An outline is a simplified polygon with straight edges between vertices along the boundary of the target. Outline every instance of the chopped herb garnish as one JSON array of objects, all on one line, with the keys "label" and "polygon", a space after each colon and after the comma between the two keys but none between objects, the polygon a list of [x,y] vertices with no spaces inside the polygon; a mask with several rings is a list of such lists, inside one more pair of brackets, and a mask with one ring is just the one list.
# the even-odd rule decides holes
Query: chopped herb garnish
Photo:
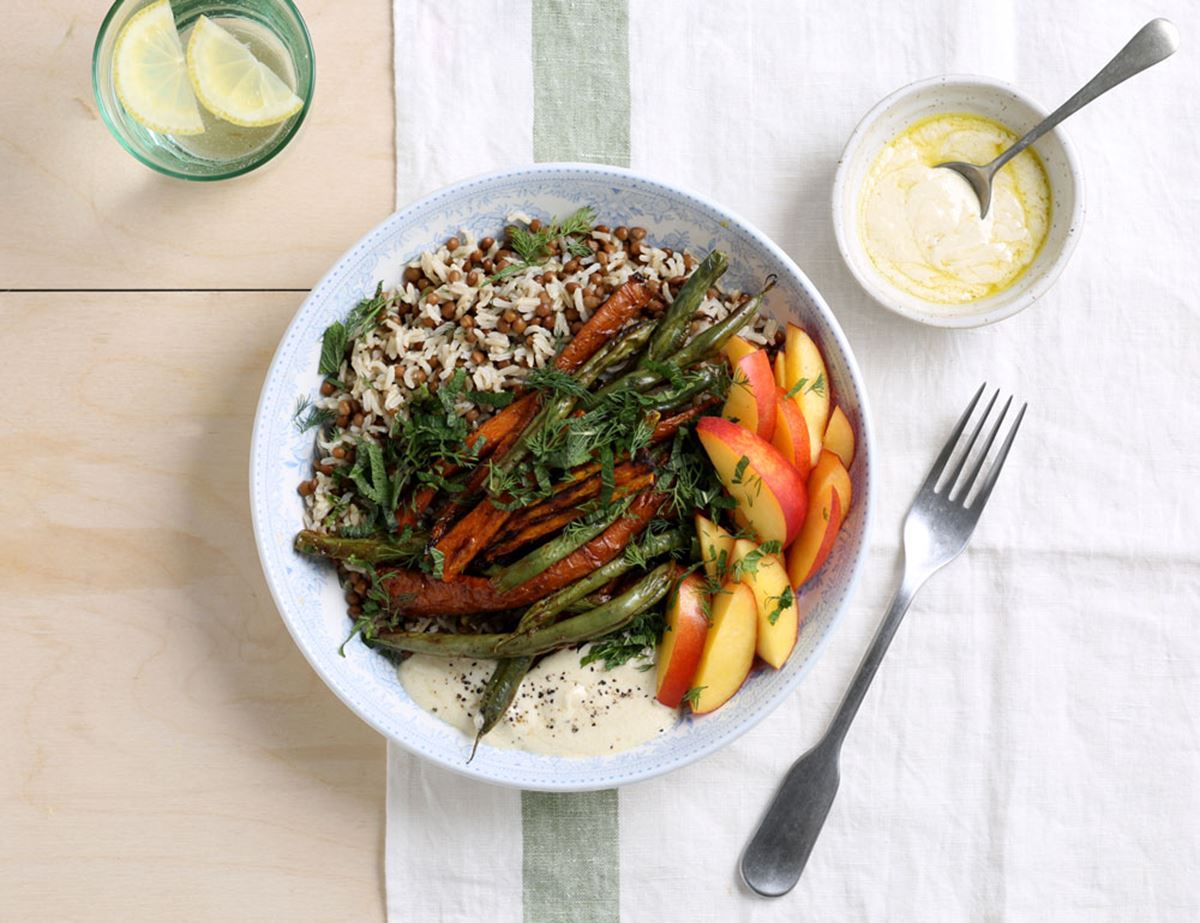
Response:
[{"label": "chopped herb garnish", "polygon": [[648,560],[644,551],[640,543],[636,542],[632,542],[626,548],[624,554],[624,559],[633,566],[644,568],[648,565]]},{"label": "chopped herb garnish", "polygon": [[383,585],[382,580],[374,565],[355,556],[346,559],[346,563],[352,567],[362,571],[370,583],[361,606],[363,612],[356,619],[349,634],[339,648],[339,654],[344,657],[346,645],[356,636],[361,636],[366,642],[370,642],[381,627],[395,627],[397,620],[392,607],[410,598],[407,594],[396,597],[391,596]]},{"label": "chopped herb garnish", "polygon": [[825,392],[825,381],[823,373],[819,373],[817,377],[810,383],[808,378],[802,377],[796,381],[793,385],[787,392],[787,397],[793,397],[802,392],[813,393],[823,396]]},{"label": "chopped herb garnish", "polygon": [[721,511],[733,508],[737,502],[726,494],[722,485],[691,427],[683,427],[674,437],[667,460],[658,467],[655,489],[667,494],[671,501],[671,508],[678,515],[688,515],[699,510],[715,521],[719,520]]},{"label": "chopped herb garnish", "polygon": [[637,616],[629,626],[623,630],[595,641],[580,661],[583,666],[596,661],[602,662],[605,669],[612,669],[635,659],[647,659],[647,663],[638,666],[645,671],[655,666],[651,655],[661,636],[665,623],[662,608],[656,607]]},{"label": "chopped herb garnish", "polygon": [[762,561],[766,556],[779,554],[782,549],[782,544],[776,540],[770,540],[762,543],[742,557],[738,562],[733,565],[733,579],[740,580],[745,576],[756,574]]},{"label": "chopped herb garnish", "polygon": [[591,234],[596,215],[590,206],[584,206],[563,220],[544,224],[536,232],[519,225],[513,225],[508,228],[509,243],[520,260],[511,263],[489,277],[488,282],[495,282],[540,264],[549,258],[549,245],[557,240],[568,253],[577,256],[586,256],[592,253],[591,248],[577,238]]},{"label": "chopped herb garnish", "polygon": [[320,373],[326,376],[333,376],[338,374],[348,343],[348,337],[345,325],[339,321],[335,321],[324,331],[319,366]]},{"label": "chopped herb garnish", "polygon": [[472,390],[467,393],[467,399],[478,405],[497,409],[507,407],[514,399],[515,395],[511,392],[489,392]]},{"label": "chopped herb garnish", "polygon": [[[341,528],[338,532],[339,536],[343,538],[367,538],[377,534],[376,526],[373,518],[356,525],[348,525]],[[342,500],[343,505],[347,503],[343,498]]]},{"label": "chopped herb garnish", "polygon": [[303,396],[298,399],[293,412],[293,422],[297,429],[302,433],[314,428],[322,427],[330,423],[335,419],[336,415],[332,410],[315,406],[308,398]]},{"label": "chopped herb garnish", "polygon": [[794,601],[794,596],[793,591],[790,586],[785,586],[784,590],[777,596],[768,597],[768,601],[772,603],[772,607],[767,616],[768,623],[774,626],[783,612],[793,605]]},{"label": "chopped herb garnish", "polygon": [[524,384],[530,388],[546,392],[554,396],[561,396],[579,398],[587,398],[590,394],[589,390],[577,381],[575,377],[552,366],[547,366],[530,372],[524,379]]},{"label": "chopped herb garnish", "polygon": [[337,375],[349,344],[363,334],[375,327],[389,299],[382,293],[382,283],[380,281],[373,296],[362,300],[350,311],[344,321],[336,321],[324,330],[319,366],[319,372],[327,377]]},{"label": "chopped herb garnish", "polygon": [[435,547],[431,546],[428,550],[432,562],[431,571],[431,575],[438,580],[443,579],[444,573],[443,569],[444,565],[445,553]]},{"label": "chopped herb garnish", "polygon": [[689,688],[682,698],[681,704],[687,704],[694,705],[699,702],[701,692],[708,687],[706,685]]}]

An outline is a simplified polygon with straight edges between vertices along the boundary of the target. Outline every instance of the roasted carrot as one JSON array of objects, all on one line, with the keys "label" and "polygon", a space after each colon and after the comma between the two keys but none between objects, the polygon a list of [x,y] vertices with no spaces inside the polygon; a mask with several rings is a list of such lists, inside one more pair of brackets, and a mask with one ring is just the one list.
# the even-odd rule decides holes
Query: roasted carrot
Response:
[{"label": "roasted carrot", "polygon": [[615,522],[602,534],[537,576],[518,587],[518,591],[529,595],[522,603],[531,602],[595,570],[623,552],[630,542],[643,530],[668,500],[662,493],[648,492],[640,495],[635,499],[626,514]]},{"label": "roasted carrot", "polygon": [[[509,553],[520,545],[509,544],[526,530],[543,520],[558,522],[560,527],[576,517],[563,518],[570,508],[598,496],[601,484],[598,476],[601,466],[597,463],[590,463],[575,469],[570,480],[555,486],[555,492],[549,497],[530,507],[514,512],[506,523],[500,546],[489,550],[489,557],[493,558]],[[674,436],[680,428],[703,414],[720,401],[716,396],[710,396],[685,410],[658,421],[651,436],[651,444],[660,443]],[[615,482],[619,487],[631,478],[636,478],[636,490],[651,482],[638,473],[649,471],[648,467],[639,463],[625,463],[616,467],[614,471]],[[524,541],[530,541],[554,530],[530,532]]]},{"label": "roasted carrot", "polygon": [[[436,516],[434,524],[430,531],[429,542],[436,544],[465,510],[466,504],[482,490],[489,473],[489,468],[485,465],[479,465],[467,479],[461,492],[456,496],[450,498]],[[517,439],[520,431],[515,429],[505,435],[495,446],[495,454],[502,455]]]},{"label": "roasted carrot", "polygon": [[397,614],[407,616],[465,615],[497,611],[529,604],[590,573],[622,553],[631,541],[644,530],[667,499],[663,494],[647,493],[636,498],[627,512],[600,535],[532,579],[508,591],[498,591],[489,579],[459,575],[447,580],[439,580],[423,573],[399,569],[387,571],[382,583],[394,601]]},{"label": "roasted carrot", "polygon": [[562,371],[573,371],[605,344],[651,300],[653,294],[646,285],[637,280],[630,280],[617,289],[587,320],[579,331],[555,359],[555,367]]},{"label": "roasted carrot", "polygon": [[509,601],[510,594],[502,594],[495,590],[488,579],[461,575],[449,581],[443,581],[418,571],[398,569],[385,571],[381,569],[382,583],[392,599],[396,613],[403,616],[465,615],[502,610],[516,604]]},{"label": "roasted carrot", "polygon": [[[570,523],[587,515],[587,510],[571,504],[571,507],[550,512],[538,519],[527,523],[515,532],[511,532],[487,550],[486,561],[495,561],[547,535],[551,535]],[[612,499],[621,499],[645,489],[654,483],[654,473],[647,471],[613,488]],[[600,493],[600,478],[595,478],[595,492]]]},{"label": "roasted carrot", "polygon": [[[585,468],[587,475],[577,479],[573,478],[563,489],[540,501],[515,512],[506,525],[505,535],[510,534],[546,517],[583,504],[599,495],[602,485],[599,465],[589,466]],[[653,465],[641,461],[618,464],[613,470],[613,484],[619,487],[652,471]]]},{"label": "roasted carrot", "polygon": [[458,576],[470,563],[494,538],[504,526],[511,512],[495,505],[490,497],[485,497],[453,526],[433,547],[442,555],[444,579],[448,581]]},{"label": "roasted carrot", "polygon": [[396,509],[396,521],[399,528],[414,527],[417,523],[436,495],[436,489],[430,486],[424,486],[419,488],[410,500],[401,502],[400,506]]},{"label": "roasted carrot", "polygon": [[[573,372],[580,369],[580,376],[592,365],[585,387],[590,385],[608,364],[618,362],[648,339],[653,329],[649,325],[636,336],[627,333],[619,344],[612,340],[652,297],[649,288],[639,281],[631,280],[620,287],[589,319],[555,360],[555,366],[561,371]],[[475,557],[486,547],[505,525],[511,512],[498,508],[491,498],[485,498],[436,542],[435,549],[442,554],[444,579],[449,580],[462,573]],[[524,456],[522,444],[519,440],[510,454],[510,465]],[[543,413],[526,422],[524,430],[532,423],[534,427],[547,414]],[[570,413],[569,406],[559,412]]]},{"label": "roasted carrot", "polygon": [[537,412],[539,402],[537,393],[531,393],[523,396],[498,412],[478,427],[468,438],[468,446],[479,447],[478,457],[485,457],[485,451],[489,453],[508,435],[523,428]]},{"label": "roasted carrot", "polygon": [[[538,395],[530,393],[520,398],[498,412],[478,427],[467,439],[468,446],[477,449],[477,460],[481,461],[497,451],[498,447],[508,438],[514,439],[535,415],[539,407]],[[437,490],[430,486],[423,486],[414,495],[411,501],[403,503],[397,510],[396,516],[399,527],[415,526],[437,495]],[[443,461],[438,463],[439,474],[443,477],[451,477],[460,470],[460,466]]]},{"label": "roasted carrot", "polygon": [[657,443],[672,437],[684,425],[703,414],[721,400],[716,397],[709,397],[695,405],[671,416],[660,420],[655,427],[651,439],[651,443]]}]

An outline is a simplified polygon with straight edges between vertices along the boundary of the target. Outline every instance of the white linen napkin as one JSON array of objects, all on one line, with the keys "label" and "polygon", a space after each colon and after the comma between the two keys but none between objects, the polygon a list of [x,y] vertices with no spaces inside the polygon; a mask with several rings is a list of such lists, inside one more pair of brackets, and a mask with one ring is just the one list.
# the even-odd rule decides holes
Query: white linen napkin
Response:
[{"label": "white linen napkin", "polygon": [[[1076,0],[987,0],[844,4],[758,0],[741,4],[547,0],[477,3],[395,0],[398,207],[463,176],[545,158],[616,162],[707,195],[754,221],[798,261],[831,303],[863,367],[875,415],[880,483],[868,575],[824,655],[790,702],[725,750],[672,775],[604,794],[534,796],[468,781],[390,748],[388,774],[387,884],[389,920],[1029,920],[1200,920],[1200,490],[1200,437],[1196,234],[1200,64],[1186,43],[1200,35],[1200,11],[1184,0],[1099,4]],[[1185,51],[1074,117],[1068,127],[1086,170],[1089,209],[1080,248],[1053,292],[1027,312],[994,328],[960,332],[930,330],[889,315],[869,302],[838,258],[829,215],[831,182],[841,146],[864,111],[898,86],[941,72],[982,73],[1015,82],[1051,108],[1081,85],[1150,17],[1169,15],[1184,32]],[[922,591],[885,662],[843,751],[842,788],[800,886],[772,903],[752,896],[736,882],[736,861],[786,766],[816,740],[868,642],[896,580],[899,526],[912,494],[965,401],[984,378],[1030,400],[1030,414],[970,550]]]}]

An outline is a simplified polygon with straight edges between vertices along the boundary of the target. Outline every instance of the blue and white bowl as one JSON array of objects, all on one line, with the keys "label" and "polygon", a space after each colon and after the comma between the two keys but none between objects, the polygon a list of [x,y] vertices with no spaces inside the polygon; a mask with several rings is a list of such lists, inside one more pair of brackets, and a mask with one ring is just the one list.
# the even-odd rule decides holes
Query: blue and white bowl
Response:
[{"label": "blue and white bowl", "polygon": [[[618,168],[578,164],[543,164],[474,178],[442,190],[389,217],[349,250],[311,292],[285,333],[269,369],[257,410],[251,452],[250,492],[255,535],[267,582],[285,624],[310,664],[346,705],[381,733],[407,749],[449,769],[495,783],[535,790],[586,790],[607,788],[656,776],[692,762],[732,742],[766,716],[792,692],[816,660],[853,591],[865,558],[872,503],[873,441],[863,380],[846,338],[827,305],[807,277],[784,252],[750,224],[704,198]],[[855,426],[858,450],[852,470],[855,503],[827,566],[800,596],[802,623],[796,648],[782,671],[758,670],[732,700],[716,712],[698,719],[683,715],[670,732],[632,750],[599,757],[566,758],[482,745],[470,763],[471,740],[410,701],[389,661],[359,644],[348,644],[344,658],[337,652],[350,627],[334,569],[293,551],[293,537],[302,526],[302,502],[295,487],[310,474],[314,435],[299,432],[291,419],[298,396],[315,396],[321,382],[317,369],[322,331],[383,281],[386,287],[397,283],[406,260],[466,229],[480,237],[497,234],[513,211],[544,216],[565,215],[588,203],[607,225],[644,225],[655,244],[701,254],[719,248],[730,256],[725,285],[753,291],[770,273],[779,277],[766,305],[782,321],[793,320],[811,332],[825,355],[834,395]]]}]

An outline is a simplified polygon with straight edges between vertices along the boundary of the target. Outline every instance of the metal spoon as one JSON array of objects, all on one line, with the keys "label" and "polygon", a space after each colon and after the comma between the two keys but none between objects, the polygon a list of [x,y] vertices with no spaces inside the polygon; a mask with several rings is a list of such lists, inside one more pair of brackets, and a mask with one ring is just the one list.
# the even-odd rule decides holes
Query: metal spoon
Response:
[{"label": "metal spoon", "polygon": [[966,179],[978,197],[981,208],[980,217],[986,217],[990,207],[994,175],[1008,162],[1061,122],[1100,96],[1139,72],[1166,59],[1179,48],[1178,30],[1168,19],[1159,18],[1148,22],[1098,74],[1066,102],[990,163],[982,166],[961,162],[947,162],[935,165],[955,171]]}]

